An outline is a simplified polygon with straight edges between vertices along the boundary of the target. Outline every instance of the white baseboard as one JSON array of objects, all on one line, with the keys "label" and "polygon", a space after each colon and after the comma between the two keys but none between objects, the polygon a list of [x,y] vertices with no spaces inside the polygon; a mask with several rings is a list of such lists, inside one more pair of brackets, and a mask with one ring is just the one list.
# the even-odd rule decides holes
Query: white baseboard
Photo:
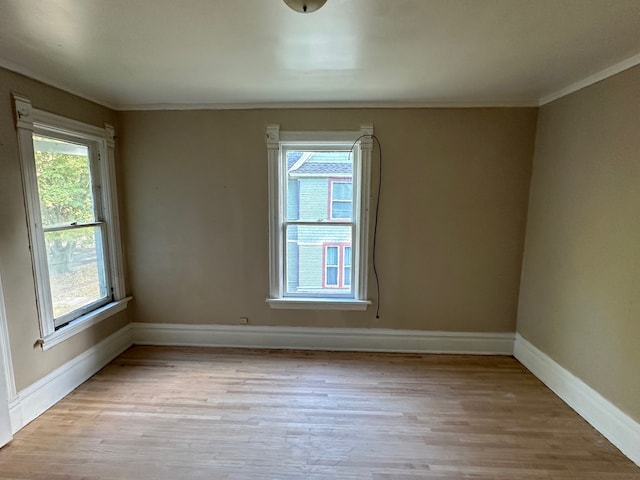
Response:
[{"label": "white baseboard", "polygon": [[513,355],[528,369],[565,402],[635,463],[640,467],[640,424],[626,414],[596,391],[553,360],[517,333]]},{"label": "white baseboard", "polygon": [[9,403],[12,431],[15,433],[67,395],[125,350],[131,346],[131,325],[129,324],[29,386],[19,392]]},{"label": "white baseboard", "polygon": [[513,355],[514,333],[478,333],[380,329],[253,326],[132,323],[133,344],[154,345],[234,347],[249,348],[299,349],[314,350],[430,353]]}]

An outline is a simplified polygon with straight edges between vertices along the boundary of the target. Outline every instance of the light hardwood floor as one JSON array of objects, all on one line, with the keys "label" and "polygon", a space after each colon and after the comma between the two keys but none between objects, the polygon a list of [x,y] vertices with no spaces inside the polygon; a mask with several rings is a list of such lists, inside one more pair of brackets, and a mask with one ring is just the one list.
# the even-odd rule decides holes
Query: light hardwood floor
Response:
[{"label": "light hardwood floor", "polygon": [[369,479],[373,480],[474,479],[640,480],[640,469],[627,459],[513,358],[499,357],[275,351],[158,347],[132,347],[58,404],[17,434],[14,441],[0,451],[0,479],[65,479],[102,480],[141,479]]}]

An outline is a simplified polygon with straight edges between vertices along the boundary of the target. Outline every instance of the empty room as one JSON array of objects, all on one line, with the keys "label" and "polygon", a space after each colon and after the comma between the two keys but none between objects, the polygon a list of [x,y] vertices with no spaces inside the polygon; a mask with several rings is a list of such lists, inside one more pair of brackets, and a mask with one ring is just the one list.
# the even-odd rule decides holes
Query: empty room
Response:
[{"label": "empty room", "polygon": [[283,0],[0,0],[0,479],[143,480],[167,479],[568,480],[640,480],[640,0]]}]

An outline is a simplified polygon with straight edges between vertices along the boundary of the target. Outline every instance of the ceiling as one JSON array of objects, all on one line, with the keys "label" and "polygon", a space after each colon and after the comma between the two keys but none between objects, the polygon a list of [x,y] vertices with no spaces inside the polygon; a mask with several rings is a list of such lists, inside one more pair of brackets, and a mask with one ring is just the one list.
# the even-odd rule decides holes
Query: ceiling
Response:
[{"label": "ceiling", "polygon": [[606,75],[640,63],[640,0],[328,0],[323,8],[311,14],[295,13],[279,0],[0,0],[0,65],[117,109],[288,106],[374,106],[537,105]]}]

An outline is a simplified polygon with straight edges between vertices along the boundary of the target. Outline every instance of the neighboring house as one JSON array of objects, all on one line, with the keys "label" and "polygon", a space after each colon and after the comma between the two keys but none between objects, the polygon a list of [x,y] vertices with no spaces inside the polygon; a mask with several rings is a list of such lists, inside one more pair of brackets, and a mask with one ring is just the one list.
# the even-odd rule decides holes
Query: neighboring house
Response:
[{"label": "neighboring house", "polygon": [[288,151],[287,156],[287,219],[314,222],[318,225],[292,225],[287,228],[286,286],[288,294],[341,294],[351,292],[351,257],[353,194],[352,176],[353,168],[352,158],[349,152],[312,152]]}]

